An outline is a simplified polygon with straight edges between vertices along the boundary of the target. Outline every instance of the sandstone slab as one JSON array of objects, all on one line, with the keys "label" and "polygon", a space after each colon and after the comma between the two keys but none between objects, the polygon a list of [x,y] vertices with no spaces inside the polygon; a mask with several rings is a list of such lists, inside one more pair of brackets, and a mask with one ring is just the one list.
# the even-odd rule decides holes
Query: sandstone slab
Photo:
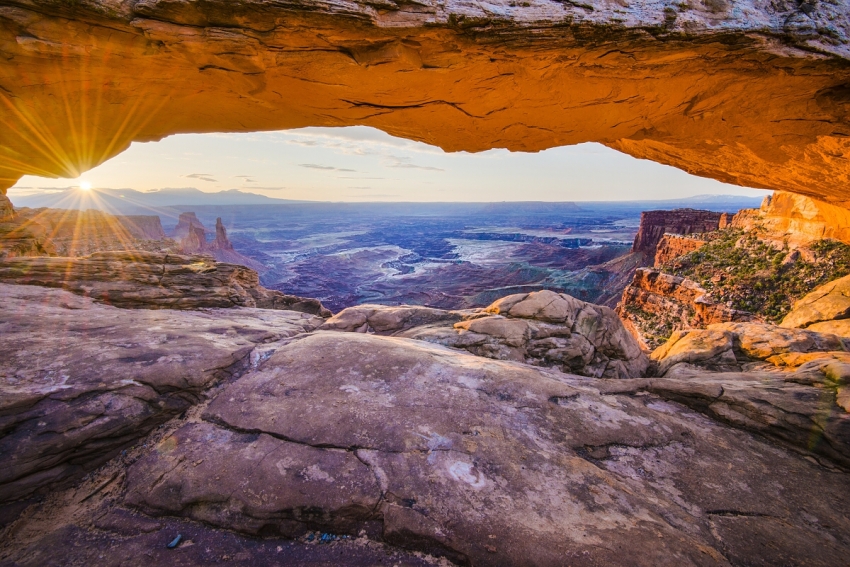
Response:
[{"label": "sandstone slab", "polygon": [[743,565],[760,556],[763,561],[827,566],[841,563],[850,548],[850,521],[844,513],[850,501],[846,472],[830,470],[782,448],[714,421],[646,391],[648,380],[592,380],[510,362],[495,361],[409,339],[353,333],[316,332],[281,348],[259,368],[222,389],[203,416],[207,423],[190,423],[168,436],[129,469],[125,503],[148,514],[186,517],[247,533],[298,536],[312,529],[335,529],[351,535],[361,530],[394,545],[441,555],[460,565],[622,565],[625,556],[632,565]]},{"label": "sandstone slab", "polygon": [[323,319],[299,312],[250,309],[214,309],[202,312],[162,310],[126,310],[102,305],[64,291],[37,287],[0,284],[0,329],[3,339],[0,349],[0,455],[4,464],[0,473],[0,504],[14,501],[59,484],[66,484],[107,460],[158,425],[179,414],[202,399],[204,390],[257,362],[257,347],[314,329]]},{"label": "sandstone slab", "polygon": [[788,313],[781,323],[782,327],[799,328],[807,328],[814,324],[850,319],[850,276],[845,276],[819,287],[794,304],[792,311]]}]

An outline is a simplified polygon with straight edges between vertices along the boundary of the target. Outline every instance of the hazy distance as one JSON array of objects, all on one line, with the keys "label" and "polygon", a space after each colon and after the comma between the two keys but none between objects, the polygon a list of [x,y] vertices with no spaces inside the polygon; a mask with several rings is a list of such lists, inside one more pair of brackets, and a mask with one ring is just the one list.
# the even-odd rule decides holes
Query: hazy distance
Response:
[{"label": "hazy distance", "polygon": [[695,176],[671,167],[631,157],[595,143],[555,148],[536,153],[520,153],[498,150],[476,153],[448,153],[427,144],[396,138],[370,127],[312,128],[278,132],[235,134],[186,134],[170,136],[159,142],[133,143],[128,150],[75,180],[25,176],[8,192],[11,199],[90,183],[92,187],[149,191],[167,188],[194,188],[207,193],[236,189],[277,199],[317,201],[390,201],[451,202],[651,200],[675,199],[714,194],[749,196],[764,196],[765,191],[735,186]]}]

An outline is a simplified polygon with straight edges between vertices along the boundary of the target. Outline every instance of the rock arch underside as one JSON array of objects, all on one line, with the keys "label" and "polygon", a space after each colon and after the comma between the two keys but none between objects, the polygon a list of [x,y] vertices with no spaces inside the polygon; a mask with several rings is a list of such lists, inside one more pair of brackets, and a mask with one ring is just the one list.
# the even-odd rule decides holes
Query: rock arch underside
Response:
[{"label": "rock arch underside", "polygon": [[595,141],[629,154],[730,183],[796,192],[843,204],[850,202],[850,7],[842,1],[750,0],[588,0],[580,2],[546,0],[477,2],[426,0],[324,1],[220,0],[7,0],[0,3],[0,187],[10,187],[24,174],[73,177],[123,151],[134,140],[156,140],[173,133],[275,130],[311,126],[366,125],[453,151],[497,148],[524,151]]}]

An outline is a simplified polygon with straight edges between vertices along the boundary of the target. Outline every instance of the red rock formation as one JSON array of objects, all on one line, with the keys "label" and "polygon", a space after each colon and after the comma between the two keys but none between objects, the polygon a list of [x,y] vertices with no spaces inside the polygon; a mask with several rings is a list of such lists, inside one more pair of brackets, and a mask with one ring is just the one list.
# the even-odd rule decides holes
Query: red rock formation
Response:
[{"label": "red rock formation", "polygon": [[159,250],[174,245],[166,240],[159,218],[155,216],[115,216],[95,210],[82,211],[51,209],[34,209],[22,208],[17,211],[14,217],[8,217],[0,230],[0,255],[8,258],[26,256],[57,255],[75,257],[106,250]]},{"label": "red rock formation", "polygon": [[[172,232],[173,238],[180,240],[186,238],[191,232],[192,227],[196,227],[202,229],[204,233],[206,233],[206,229],[194,212],[184,212],[179,215],[178,222]],[[201,241],[201,242],[205,242],[205,236]]]},{"label": "red rock formation", "polygon": [[166,238],[161,222],[160,217],[155,215],[128,215],[124,216],[116,216],[117,220],[124,226],[131,235],[138,239],[155,240],[160,240]]},{"label": "red rock formation", "polygon": [[206,253],[212,255],[217,261],[245,266],[260,273],[268,270],[263,264],[236,251],[227,236],[227,232],[220,217],[216,219],[216,239],[208,243],[206,239],[206,230],[194,212],[180,213],[179,221],[174,231],[175,235],[182,236],[180,242],[180,251],[185,254],[191,254]]},{"label": "red rock formation", "polygon": [[710,232],[718,229],[722,214],[716,212],[686,208],[684,209],[647,211],[641,213],[640,227],[632,248],[632,252],[645,252],[649,258],[654,258],[657,246],[665,233],[686,234]]},{"label": "red rock formation", "polygon": [[691,280],[647,268],[638,268],[635,273],[633,280],[624,290],[621,301],[616,310],[619,316],[630,323],[627,327],[643,345],[654,348],[665,341],[672,331],[685,329],[702,328],[710,324],[734,321],[748,321],[757,320],[752,314],[736,310],[713,301],[706,290]]},{"label": "red rock formation", "polygon": [[223,251],[228,250],[233,250],[233,245],[228,239],[226,230],[219,216],[216,220],[216,237],[214,243],[215,249]]},{"label": "red rock formation", "polygon": [[776,192],[771,196],[765,197],[760,209],[745,209],[736,214],[731,223],[733,227],[748,231],[757,230],[761,233],[759,237],[794,247],[799,247],[823,239],[834,239],[850,244],[850,210],[822,201],[786,192]]},{"label": "red rock formation", "polygon": [[690,236],[671,234],[664,234],[657,246],[654,262],[654,267],[659,267],[676,258],[694,251],[704,246],[706,241],[701,239],[697,236]]}]

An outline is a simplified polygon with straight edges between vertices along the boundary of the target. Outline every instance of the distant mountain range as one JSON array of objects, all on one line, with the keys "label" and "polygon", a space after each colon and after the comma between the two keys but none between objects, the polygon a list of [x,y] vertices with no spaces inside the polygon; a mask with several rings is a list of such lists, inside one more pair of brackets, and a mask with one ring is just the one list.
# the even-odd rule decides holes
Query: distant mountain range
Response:
[{"label": "distant mountain range", "polygon": [[374,213],[410,215],[465,215],[471,212],[503,216],[533,216],[557,213],[565,215],[602,212],[636,213],[643,210],[680,208],[685,207],[733,212],[743,208],[758,207],[762,198],[730,195],[704,195],[668,200],[642,201],[522,202],[462,203],[405,203],[389,202],[359,203],[300,201],[274,198],[233,189],[214,193],[204,192],[194,188],[168,188],[146,192],[129,189],[93,189],[86,191],[75,188],[28,195],[10,196],[16,207],[72,209],[94,209],[121,215],[155,214],[164,218],[177,218],[179,212],[197,207],[262,206],[296,205],[332,209],[343,208],[354,213]]},{"label": "distant mountain range", "polygon": [[181,205],[216,205],[220,206],[233,205],[263,205],[300,203],[305,201],[298,201],[273,198],[258,194],[245,192],[235,189],[213,193],[204,192],[194,188],[169,188],[145,192],[129,189],[93,189],[86,191],[75,188],[70,188],[65,190],[21,196],[12,196],[15,207],[74,209],[94,209],[116,214],[164,214],[173,216],[160,209]]}]

